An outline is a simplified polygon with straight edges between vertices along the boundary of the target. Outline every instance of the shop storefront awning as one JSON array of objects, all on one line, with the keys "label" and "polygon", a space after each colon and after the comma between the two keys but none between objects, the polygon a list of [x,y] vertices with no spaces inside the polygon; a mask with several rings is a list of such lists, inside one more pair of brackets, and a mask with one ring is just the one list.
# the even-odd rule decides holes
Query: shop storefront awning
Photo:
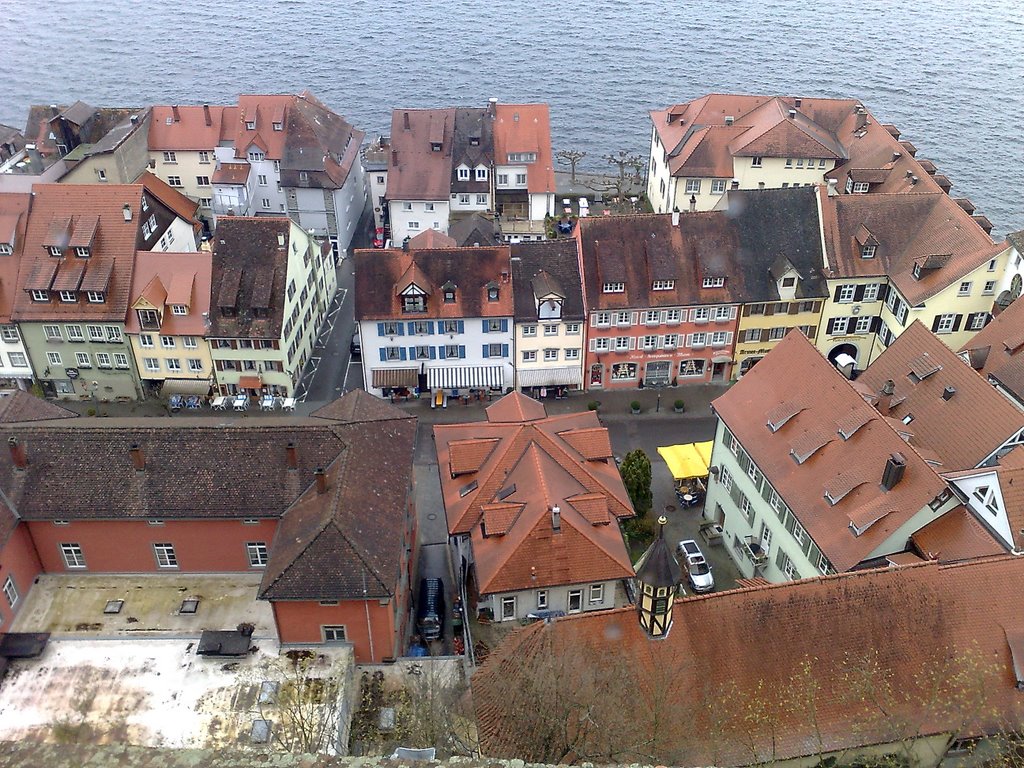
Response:
[{"label": "shop storefront awning", "polygon": [[176,394],[185,395],[206,395],[209,393],[211,386],[209,379],[166,379],[161,389],[161,394],[167,396]]},{"label": "shop storefront awning", "polygon": [[578,366],[568,366],[566,367],[559,367],[523,370],[519,372],[519,387],[564,386],[579,386],[582,382],[582,372]]},{"label": "shop storefront awning", "polygon": [[418,368],[390,368],[380,369],[371,369],[371,380],[373,388],[412,388],[418,386]]},{"label": "shop storefront awning", "polygon": [[263,385],[259,376],[241,376],[238,383],[238,387],[242,389],[261,389]]},{"label": "shop storefront awning", "polygon": [[697,477],[702,478],[708,475],[711,454],[713,441],[676,445],[657,448],[658,453],[665,461],[671,473],[676,480]]},{"label": "shop storefront awning", "polygon": [[712,363],[719,364],[731,363],[733,359],[731,356],[725,355],[716,355],[711,358]]},{"label": "shop storefront awning", "polygon": [[428,385],[431,389],[488,388],[501,388],[504,384],[502,366],[447,366],[427,369]]}]

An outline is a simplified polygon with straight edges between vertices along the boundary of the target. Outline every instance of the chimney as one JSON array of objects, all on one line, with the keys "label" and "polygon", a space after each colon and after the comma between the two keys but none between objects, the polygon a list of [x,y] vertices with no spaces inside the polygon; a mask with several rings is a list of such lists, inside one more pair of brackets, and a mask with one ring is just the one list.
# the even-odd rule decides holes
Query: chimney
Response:
[{"label": "chimney", "polygon": [[286,446],[286,461],[288,471],[293,471],[298,469],[297,448],[293,441],[289,441]]},{"label": "chimney", "polygon": [[49,107],[51,111],[52,117],[57,117],[60,113],[60,112],[57,105],[52,103]]},{"label": "chimney", "polygon": [[788,113],[790,119],[795,119],[797,113],[795,109],[789,109]]},{"label": "chimney", "polygon": [[205,125],[208,127],[212,126],[212,119],[209,106],[208,104],[204,104],[203,106]]},{"label": "chimney", "polygon": [[898,151],[894,151],[892,154],[892,161],[894,162],[898,160],[902,155],[902,153]]},{"label": "chimney", "polygon": [[689,212],[694,213],[696,210],[696,205],[697,201],[695,195],[691,195],[689,203]]},{"label": "chimney", "polygon": [[855,130],[859,130],[865,127],[868,121],[867,116],[865,111],[858,111],[855,123]]},{"label": "chimney", "polygon": [[906,466],[906,459],[899,453],[894,453],[887,459],[883,475],[881,485],[886,491],[891,490],[899,483],[904,474]]},{"label": "chimney", "polygon": [[488,111],[492,118],[496,115],[496,108],[499,100],[495,97],[488,98]]},{"label": "chimney", "polygon": [[393,149],[391,153],[392,166],[397,167],[398,165],[398,151]]},{"label": "chimney", "polygon": [[911,183],[912,185],[916,185],[918,183],[919,179],[916,175],[912,175],[911,178]]},{"label": "chimney", "polygon": [[178,105],[172,105],[172,113],[174,122],[180,122],[180,115]]},{"label": "chimney", "polygon": [[800,98],[794,98],[794,106],[799,109],[802,105],[802,99]]},{"label": "chimney", "polygon": [[554,532],[560,533],[561,529],[560,511],[560,507],[556,505],[551,508],[552,527]]},{"label": "chimney", "polygon": [[16,437],[12,436],[8,440],[12,463],[17,470],[24,470],[27,466],[27,460],[25,450]]},{"label": "chimney", "polygon": [[285,245],[285,234],[281,232],[277,233],[277,238],[278,246],[282,249]]},{"label": "chimney", "polygon": [[838,180],[833,178],[827,179],[827,193],[829,197],[838,195]]},{"label": "chimney", "polygon": [[913,171],[911,170],[907,170],[905,174],[905,177],[909,179],[913,177],[914,175]]},{"label": "chimney", "polygon": [[406,130],[410,130],[411,127],[409,114],[407,111],[403,113],[403,128]]},{"label": "chimney", "polygon": [[133,214],[131,206],[128,204],[124,204],[122,211],[123,217],[126,222],[130,222],[132,220]]},{"label": "chimney", "polygon": [[876,409],[883,415],[888,415],[891,406],[891,402],[894,391],[894,381],[890,379],[885,381],[881,389],[879,398],[876,403]]},{"label": "chimney", "polygon": [[142,450],[138,444],[132,444],[129,451],[132,463],[137,473],[138,472],[145,472],[145,458]]},{"label": "chimney", "polygon": [[946,401],[950,400],[956,393],[956,388],[950,385],[945,387],[942,394],[942,400]]},{"label": "chimney", "polygon": [[131,116],[130,117],[130,121],[131,125],[137,125],[138,123],[138,115],[133,115]]},{"label": "chimney", "polygon": [[407,235],[402,242],[402,249],[405,253],[409,251],[409,244],[411,237]]},{"label": "chimney", "polygon": [[678,207],[674,207],[672,213],[672,226],[676,227],[679,226],[680,220],[680,212]]},{"label": "chimney", "polygon": [[316,489],[318,496],[327,492],[327,480],[325,472],[322,467],[317,467],[314,471],[314,477],[316,485]]}]

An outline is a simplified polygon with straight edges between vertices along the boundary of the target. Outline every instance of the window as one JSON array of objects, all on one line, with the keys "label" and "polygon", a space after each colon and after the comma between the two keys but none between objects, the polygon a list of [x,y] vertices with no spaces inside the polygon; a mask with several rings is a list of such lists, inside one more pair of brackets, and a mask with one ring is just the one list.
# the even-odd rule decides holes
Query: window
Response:
[{"label": "window", "polygon": [[685,185],[685,192],[688,194],[701,194],[701,179],[687,179]]},{"label": "window", "polygon": [[0,339],[6,342],[16,342],[21,338],[16,325],[4,325],[0,327]]},{"label": "window", "polygon": [[991,295],[994,293],[995,285],[996,285],[995,281],[986,281],[984,284],[983,295]]},{"label": "window", "polygon": [[674,280],[655,280],[652,284],[652,291],[674,290]]},{"label": "window", "polygon": [[544,349],[544,361],[557,361],[559,356],[559,349]]},{"label": "window", "polygon": [[962,297],[969,296],[971,292],[972,285],[972,281],[964,281],[960,283],[958,290],[958,296]]},{"label": "window", "polygon": [[96,359],[97,367],[102,368],[111,368],[111,359],[109,353],[98,352],[96,355]]},{"label": "window", "polygon": [[146,371],[151,372],[158,372],[160,369],[160,362],[158,358],[146,357],[144,360],[144,366]]},{"label": "window", "polygon": [[622,293],[625,289],[624,282],[604,282],[602,292],[605,293]]},{"label": "window", "polygon": [[485,332],[492,333],[498,332],[502,331],[502,321],[499,319],[489,319],[485,321]]},{"label": "window", "polygon": [[487,297],[488,301],[498,301],[499,297],[499,290],[497,286],[492,285],[487,287]]},{"label": "window", "polygon": [[759,168],[763,167],[763,157],[756,156],[751,158],[751,167]]},{"label": "window", "polygon": [[477,194],[475,199],[477,205],[487,205],[488,200],[488,196],[485,194]]},{"label": "window", "polygon": [[3,592],[6,598],[10,608],[14,608],[19,600],[19,595],[12,577],[8,576],[3,587]]},{"label": "window", "polygon": [[485,181],[488,177],[488,173],[487,169],[482,167],[475,168],[475,181]]},{"label": "window", "polygon": [[864,286],[864,292],[862,300],[865,302],[872,302],[877,301],[880,287],[879,284],[868,284]]},{"label": "window", "polygon": [[497,174],[497,185],[508,185],[508,174]]},{"label": "window", "polygon": [[665,349],[674,349],[678,344],[678,334],[665,334],[663,341],[663,345]]},{"label": "window", "polygon": [[196,176],[196,184],[199,186],[210,186],[210,180],[209,176],[204,175]]},{"label": "window", "polygon": [[721,470],[720,481],[726,492],[731,492],[733,485],[733,481],[731,475],[726,467],[722,467]]},{"label": "window", "polygon": [[556,324],[544,324],[544,336],[557,336],[558,334],[559,326]]},{"label": "window", "polygon": [[268,552],[266,542],[250,542],[246,544],[246,549],[248,560],[250,567],[266,567],[268,560]]},{"label": "window", "polygon": [[853,332],[855,334],[866,334],[870,332],[873,318],[869,316],[862,316],[857,318]]},{"label": "window", "polygon": [[251,162],[259,162],[265,160],[265,154],[261,151],[257,151],[249,151],[247,155],[247,159]]},{"label": "window", "polygon": [[267,176],[264,174],[259,174],[257,177],[257,181],[259,186],[268,186]]},{"label": "window", "polygon": [[212,198],[208,197],[199,197],[198,199],[199,205],[206,208],[210,208],[212,205]]},{"label": "window", "polygon": [[60,353],[56,352],[47,352],[47,364],[57,366],[62,366],[62,359]]},{"label": "window", "polygon": [[176,163],[176,153],[172,151],[164,151],[163,154],[163,161],[166,163]]},{"label": "window", "polygon": [[711,190],[712,194],[723,194],[726,190],[726,180],[718,179],[714,179],[711,183]]},{"label": "window", "polygon": [[645,335],[642,339],[642,348],[647,351],[655,350],[657,347],[657,336],[653,335]]},{"label": "window", "polygon": [[532,324],[522,326],[522,337],[536,337],[537,333],[537,326]]},{"label": "window", "polygon": [[49,293],[47,290],[43,290],[33,289],[31,292],[31,300],[38,302],[45,302],[49,301]]},{"label": "window", "polygon": [[128,369],[129,365],[128,356],[123,353],[114,353],[113,357],[115,367],[121,369]]},{"label": "window", "polygon": [[568,591],[568,613],[579,613],[582,609],[582,590],[578,589]]},{"label": "window", "polygon": [[105,303],[105,295],[103,292],[93,291],[87,291],[87,299],[89,303]]},{"label": "window", "polygon": [[546,609],[548,606],[548,590],[538,590],[536,593],[536,605],[538,610]]},{"label": "window", "polygon": [[846,334],[849,321],[849,317],[838,317],[833,319],[833,327],[832,331],[833,335],[839,335]]},{"label": "window", "polygon": [[418,230],[420,227],[420,223],[417,221],[409,221],[408,224],[408,228],[411,230]]},{"label": "window", "polygon": [[611,312],[599,312],[594,314],[593,324],[597,327],[606,327],[610,325],[611,319]]},{"label": "window", "polygon": [[516,618],[516,596],[505,596],[501,598],[501,620],[510,620]]},{"label": "window", "polygon": [[63,253],[63,249],[59,246],[49,246],[49,252],[51,256],[60,257]]},{"label": "window", "polygon": [[182,187],[181,177],[176,175],[169,175],[167,178],[167,182],[169,186],[174,187]]},{"label": "window", "polygon": [[615,338],[615,346],[616,350],[623,351],[627,351],[630,347],[631,337],[621,336]]},{"label": "window", "polygon": [[845,303],[853,302],[855,296],[856,286],[852,284],[845,284],[840,287],[838,302]]},{"label": "window", "polygon": [[936,331],[934,331],[938,334],[952,333],[956,315],[951,313],[949,314],[944,314],[939,316]]},{"label": "window", "polygon": [[792,168],[793,166],[793,159],[791,158],[787,158],[785,162],[785,168]]},{"label": "window", "polygon": [[457,170],[457,174],[458,180],[463,181],[469,180],[470,176],[470,170],[465,167],[459,167]]},{"label": "window", "polygon": [[776,341],[781,340],[784,336],[787,329],[786,327],[772,327],[769,332],[769,340]]},{"label": "window", "polygon": [[744,332],[743,341],[746,343],[759,342],[761,338],[761,334],[762,330],[758,328],[748,329]]},{"label": "window", "polygon": [[59,298],[61,302],[66,303],[77,303],[77,295],[75,291],[63,291],[59,291]]},{"label": "window", "polygon": [[470,194],[463,193],[458,195],[458,201],[460,205],[468,205],[470,202]]},{"label": "window", "polygon": [[532,163],[537,161],[537,154],[534,152],[514,152],[507,155],[509,164],[516,163]]},{"label": "window", "polygon": [[198,162],[201,164],[207,164],[211,162],[210,158],[211,152],[203,150],[198,152]]},{"label": "window", "polygon": [[702,281],[702,288],[719,288],[724,286],[725,281],[725,277],[705,277]]},{"label": "window", "polygon": [[818,166],[821,170],[822,169],[826,168],[827,164],[825,157],[818,160]]},{"label": "window", "polygon": [[69,569],[84,569],[86,566],[84,555],[80,545],[77,543],[62,543],[59,545],[65,567]]},{"label": "window", "polygon": [[44,325],[44,336],[48,341],[57,340],[62,340],[62,336],[60,326],[54,325]]},{"label": "window", "polygon": [[501,357],[505,356],[503,347],[506,345],[498,344],[487,344],[489,345],[484,345],[487,352],[487,357]]},{"label": "window", "polygon": [[524,363],[536,362],[537,358],[537,354],[536,350],[524,350],[522,353],[522,359]]},{"label": "window", "polygon": [[580,348],[570,348],[565,350],[565,360],[578,360],[580,355]]},{"label": "window", "polygon": [[165,360],[166,366],[169,372],[174,373],[179,373],[182,369],[181,364],[179,359],[175,358],[169,358]]},{"label": "window", "polygon": [[13,367],[24,368],[28,368],[28,362],[24,353],[16,352],[10,352],[9,354],[10,362]]},{"label": "window", "polygon": [[76,355],[76,362],[79,368],[91,368],[92,366],[91,356],[85,352],[77,352]]},{"label": "window", "polygon": [[877,246],[873,245],[863,245],[861,248],[861,258],[867,259],[874,258],[876,254]]},{"label": "window", "polygon": [[153,548],[157,564],[159,568],[178,568],[178,563],[173,544],[169,543],[154,543]]},{"label": "window", "polygon": [[89,246],[75,246],[75,256],[79,258],[89,258],[91,254]]},{"label": "window", "polygon": [[869,183],[865,182],[855,182],[852,189],[853,193],[860,194],[867,193],[870,187]]},{"label": "window", "polygon": [[325,625],[321,627],[324,643],[341,642],[346,641],[346,630],[345,626],[339,625]]},{"label": "window", "polygon": [[201,373],[203,370],[203,362],[201,359],[191,358],[187,361],[188,363],[189,371],[195,373]]},{"label": "window", "polygon": [[681,320],[681,310],[677,309],[670,309],[666,311],[666,318],[665,322],[668,324],[678,324]]},{"label": "window", "polygon": [[695,348],[701,348],[707,345],[707,333],[701,332],[690,334],[688,346]]},{"label": "window", "polygon": [[566,335],[577,335],[580,333],[581,323],[565,323],[565,331]]},{"label": "window", "polygon": [[162,335],[160,338],[161,342],[161,346],[166,349],[171,349],[175,348],[175,340],[173,336],[166,336]]},{"label": "window", "polygon": [[283,123],[280,121],[274,121],[272,124],[273,131],[279,132],[283,130]]},{"label": "window", "polygon": [[598,352],[609,351],[610,340],[607,338],[600,337],[591,339],[594,351]]},{"label": "window", "polygon": [[524,173],[516,173],[515,176],[515,183],[518,185],[525,185],[527,182],[527,175]]},{"label": "window", "polygon": [[592,584],[589,588],[589,604],[598,604],[603,602],[604,598],[604,584]]}]

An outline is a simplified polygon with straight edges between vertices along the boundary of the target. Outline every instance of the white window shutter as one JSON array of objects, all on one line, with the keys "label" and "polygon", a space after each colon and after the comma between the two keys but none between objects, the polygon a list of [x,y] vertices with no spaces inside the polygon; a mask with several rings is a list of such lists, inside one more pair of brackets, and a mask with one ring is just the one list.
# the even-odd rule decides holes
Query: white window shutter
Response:
[{"label": "white window shutter", "polygon": [[592,352],[596,351],[596,338],[591,338],[589,341],[589,350]]},{"label": "white window shutter", "polygon": [[729,314],[730,319],[735,319],[737,315],[737,307],[733,306],[730,309],[730,316]]},{"label": "white window shutter", "polygon": [[630,336],[628,343],[628,350],[635,350],[637,347],[637,340],[635,336]]},{"label": "white window shutter", "polygon": [[685,346],[689,347],[693,346],[694,335],[692,333],[686,335],[685,340]]},{"label": "white window shutter", "polygon": [[633,311],[630,315],[630,323],[635,326],[638,322],[638,313]]},{"label": "white window shutter", "polygon": [[730,343],[732,341],[733,337],[733,332],[727,332],[726,337],[726,343]]}]

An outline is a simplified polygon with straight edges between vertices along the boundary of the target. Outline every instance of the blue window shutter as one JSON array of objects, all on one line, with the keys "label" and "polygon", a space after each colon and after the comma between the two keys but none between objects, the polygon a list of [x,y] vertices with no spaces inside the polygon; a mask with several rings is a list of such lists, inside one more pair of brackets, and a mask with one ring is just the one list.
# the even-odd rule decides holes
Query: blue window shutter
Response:
[{"label": "blue window shutter", "polygon": [[444,346],[443,345],[439,347],[438,348],[438,357],[441,359],[446,359],[446,351]]},{"label": "blue window shutter", "polygon": [[457,332],[461,334],[462,333],[464,333],[464,321],[462,320],[458,320],[457,323]]},{"label": "blue window shutter", "polygon": [[484,319],[483,321],[482,319],[482,332],[484,333],[488,333],[489,331],[489,327],[488,320]]},{"label": "blue window shutter", "polygon": [[437,350],[435,347],[431,346],[430,348],[429,346],[429,358],[431,359],[435,359],[437,355]]},{"label": "blue window shutter", "polygon": [[409,321],[407,330],[408,330],[408,335],[414,335],[415,333],[415,326],[413,321]]},{"label": "blue window shutter", "polygon": [[411,345],[408,349],[408,359],[412,360],[416,360],[416,347]]},{"label": "blue window shutter", "polygon": [[460,345],[459,348],[459,358],[463,358],[463,360],[466,356],[466,348],[464,345]]},{"label": "blue window shutter", "polygon": [[404,361],[408,358],[407,357],[406,351],[404,347],[400,347],[399,350],[400,359]]},{"label": "blue window shutter", "polygon": [[482,348],[482,354],[484,358],[489,358],[489,345],[485,344],[484,344]]},{"label": "blue window shutter", "polygon": [[509,353],[509,345],[505,344],[503,345],[502,346],[502,357],[508,357]]},{"label": "blue window shutter", "polygon": [[400,336],[404,335],[404,324],[400,322],[399,322],[397,323],[396,324],[398,333],[396,334]]},{"label": "blue window shutter", "polygon": [[506,319],[501,319],[500,322],[500,328],[501,332],[507,332],[508,330],[508,320]]},{"label": "blue window shutter", "polygon": [[380,359],[383,363],[387,361],[387,357],[386,350],[382,347],[379,351],[380,355]]},{"label": "blue window shutter", "polygon": [[381,323],[377,323],[378,335],[382,337],[386,335],[385,332],[385,328],[384,323],[380,322]]},{"label": "blue window shutter", "polygon": [[428,333],[432,336],[435,332],[435,325],[434,321],[428,321],[427,323],[428,329]]}]

